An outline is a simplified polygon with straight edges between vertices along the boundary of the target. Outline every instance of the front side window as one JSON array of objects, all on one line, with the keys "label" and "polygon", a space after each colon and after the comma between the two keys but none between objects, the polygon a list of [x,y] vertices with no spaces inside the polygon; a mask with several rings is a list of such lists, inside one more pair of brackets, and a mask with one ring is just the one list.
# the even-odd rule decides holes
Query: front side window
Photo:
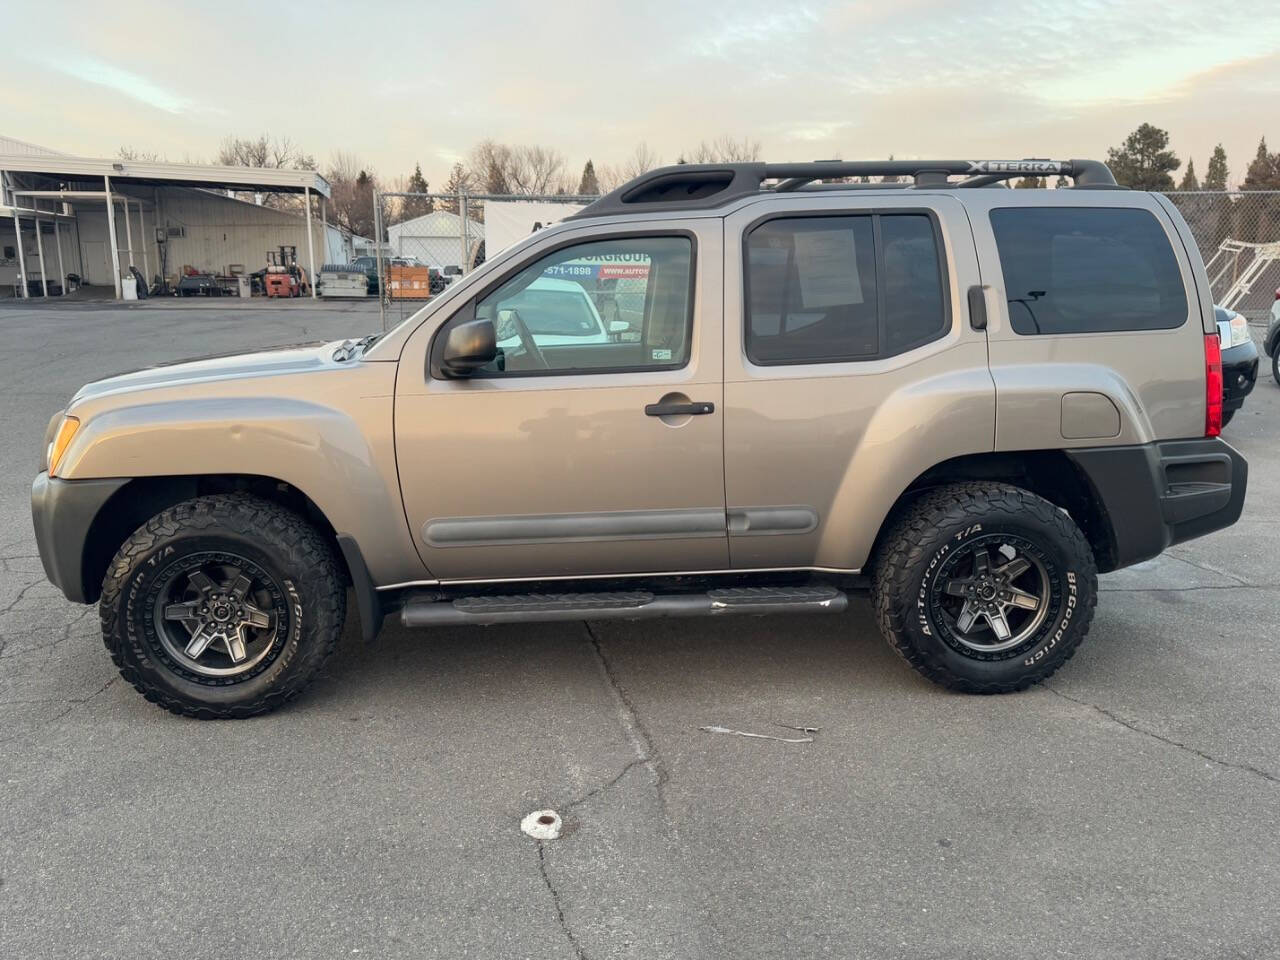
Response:
[{"label": "front side window", "polygon": [[565,247],[526,266],[476,303],[476,318],[489,319],[495,326],[499,350],[498,360],[478,371],[481,376],[524,375],[679,368],[688,362],[692,325],[693,247],[689,237],[611,238]]},{"label": "front side window", "polygon": [[766,221],[748,235],[746,251],[747,304],[746,343],[748,357],[756,364],[787,364],[863,360],[896,355],[942,335],[947,327],[947,307],[938,239],[931,217],[924,214],[869,214],[846,216],[794,217]]},{"label": "front side window", "polygon": [[1166,233],[1150,213],[1136,208],[997,208],[990,215],[1001,262],[1011,324],[1015,332],[1026,335],[1117,332],[1176,328],[1186,322],[1188,306],[1182,279]]}]

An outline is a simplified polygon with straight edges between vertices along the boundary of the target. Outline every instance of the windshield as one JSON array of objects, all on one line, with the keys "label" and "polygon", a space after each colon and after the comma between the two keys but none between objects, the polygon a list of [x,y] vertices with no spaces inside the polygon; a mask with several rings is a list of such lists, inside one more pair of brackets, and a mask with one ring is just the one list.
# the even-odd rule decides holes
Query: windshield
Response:
[{"label": "windshield", "polygon": [[600,328],[584,294],[567,291],[540,290],[530,287],[503,303],[501,307],[516,309],[532,334],[578,336],[588,336],[600,332]]}]

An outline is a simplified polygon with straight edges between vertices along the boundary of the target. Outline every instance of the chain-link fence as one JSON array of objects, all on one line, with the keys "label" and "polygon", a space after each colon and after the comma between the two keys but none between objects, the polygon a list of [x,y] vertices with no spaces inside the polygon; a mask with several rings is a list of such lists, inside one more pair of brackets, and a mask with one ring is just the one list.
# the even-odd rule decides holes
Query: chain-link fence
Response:
[{"label": "chain-link fence", "polygon": [[374,198],[376,235],[382,239],[372,252],[370,287],[375,287],[380,297],[384,330],[388,329],[418,310],[427,299],[444,291],[447,285],[484,262],[487,250],[501,250],[530,233],[573,214],[597,198],[593,196],[412,193],[377,192]]},{"label": "chain-link fence", "polygon": [[1190,226],[1209,274],[1214,302],[1236,310],[1252,320],[1261,321],[1268,315],[1280,284],[1280,191],[1182,191],[1168,194]]},{"label": "chain-link fence", "polygon": [[[384,330],[419,310],[424,302],[485,261],[486,251],[500,250],[530,233],[578,211],[596,197],[555,195],[545,196],[380,192],[375,194],[375,235],[381,238],[360,260],[369,277],[369,289],[381,298]],[[1208,270],[1215,302],[1235,309],[1256,322],[1266,319],[1280,284],[1280,191],[1179,191],[1167,193],[1189,224]]]}]

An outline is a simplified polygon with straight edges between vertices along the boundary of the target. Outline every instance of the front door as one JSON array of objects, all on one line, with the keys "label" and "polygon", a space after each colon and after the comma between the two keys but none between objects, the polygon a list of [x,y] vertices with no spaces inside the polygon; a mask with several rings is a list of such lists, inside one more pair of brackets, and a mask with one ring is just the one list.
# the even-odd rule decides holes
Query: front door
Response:
[{"label": "front door", "polygon": [[[395,418],[397,456],[408,525],[427,568],[440,580],[575,577],[727,568],[722,437],[722,260],[720,220],[664,224],[661,232],[579,230],[547,236],[439,324],[429,321],[407,342],[398,376]],[[500,360],[467,379],[445,379],[431,369],[432,345],[449,325],[473,314],[496,324]]]}]

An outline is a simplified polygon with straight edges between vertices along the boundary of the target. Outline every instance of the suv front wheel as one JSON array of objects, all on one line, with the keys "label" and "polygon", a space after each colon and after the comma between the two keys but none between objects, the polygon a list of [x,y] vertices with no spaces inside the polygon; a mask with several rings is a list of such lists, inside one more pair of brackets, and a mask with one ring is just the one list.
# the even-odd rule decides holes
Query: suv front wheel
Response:
[{"label": "suv front wheel", "polygon": [[175,713],[202,719],[247,717],[267,712],[299,695],[334,649],[345,619],[345,581],[331,547],[306,520],[272,502],[242,493],[202,497],[178,504],[152,517],[121,546],[105,575],[99,609],[104,642],[122,676],[150,700]]},{"label": "suv front wheel", "polygon": [[1000,693],[1018,691],[1046,678],[1071,657],[1089,629],[1096,600],[1097,572],[1090,546],[1067,513],[1027,490],[1001,483],[960,483],[930,491],[910,506],[887,535],[874,564],[872,598],[880,628],[893,647],[921,674],[951,689],[973,693]]}]

